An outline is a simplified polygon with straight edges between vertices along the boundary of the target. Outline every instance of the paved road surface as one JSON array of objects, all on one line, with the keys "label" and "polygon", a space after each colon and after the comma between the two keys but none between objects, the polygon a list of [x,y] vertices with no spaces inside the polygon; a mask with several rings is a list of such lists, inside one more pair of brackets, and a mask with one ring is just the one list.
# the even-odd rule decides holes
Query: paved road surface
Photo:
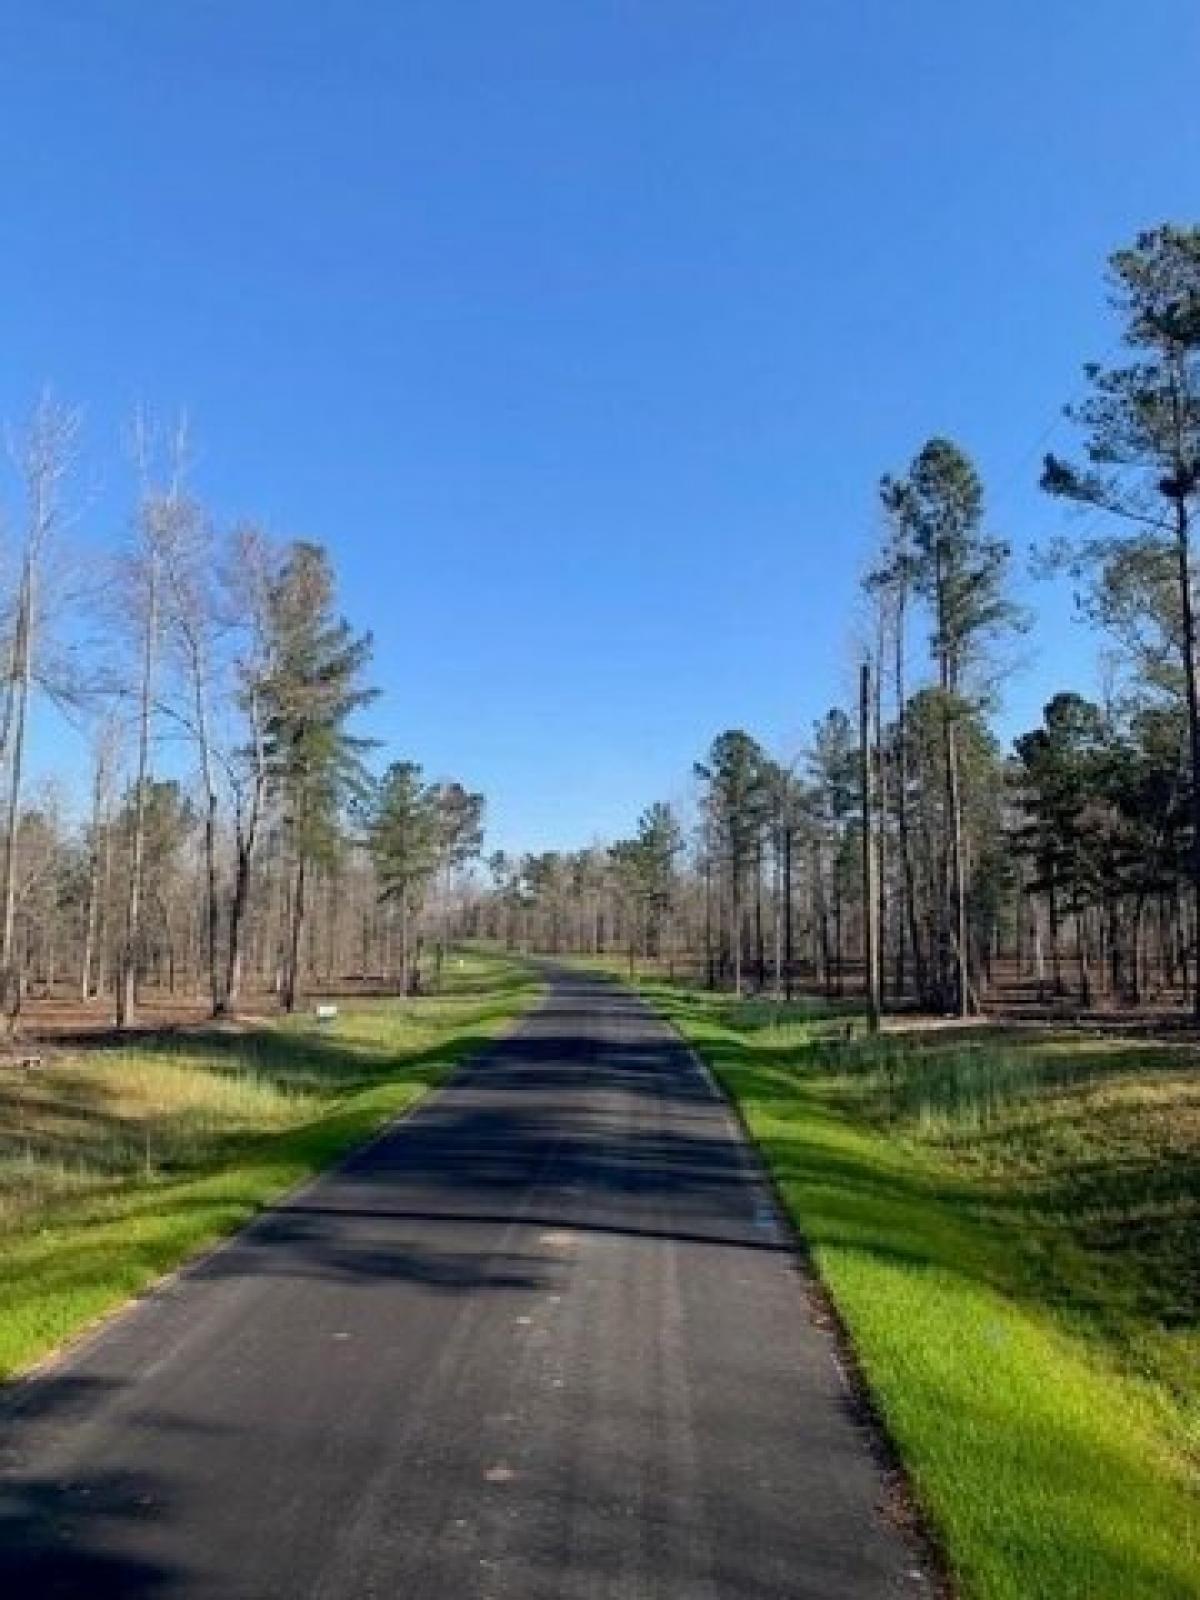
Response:
[{"label": "paved road surface", "polygon": [[512,1036],[368,1150],[261,1219],[236,1241],[131,1310],[53,1371],[0,1404],[0,1594],[14,1600],[224,1596],[260,1600],[865,1600],[922,1593],[903,1545],[878,1514],[882,1481],[840,1385],[827,1336],[813,1328],[787,1242],[728,1116],[687,1052],[631,995],[598,980],[556,975],[544,1005]]}]

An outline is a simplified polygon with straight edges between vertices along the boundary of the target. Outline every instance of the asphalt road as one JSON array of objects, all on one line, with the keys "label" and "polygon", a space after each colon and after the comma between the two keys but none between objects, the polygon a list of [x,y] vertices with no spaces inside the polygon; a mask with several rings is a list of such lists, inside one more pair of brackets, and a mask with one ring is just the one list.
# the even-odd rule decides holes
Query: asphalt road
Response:
[{"label": "asphalt road", "polygon": [[13,1600],[236,1596],[260,1600],[659,1600],[869,1600],[924,1592],[910,1555],[881,1514],[883,1478],[842,1386],[829,1337],[813,1324],[789,1242],[730,1117],[690,1055],[630,994],[596,979],[555,975],[545,1004],[513,1035],[364,1152],[264,1216],[236,1240],[137,1305],[44,1376],[9,1391],[0,1404],[0,1594]]}]

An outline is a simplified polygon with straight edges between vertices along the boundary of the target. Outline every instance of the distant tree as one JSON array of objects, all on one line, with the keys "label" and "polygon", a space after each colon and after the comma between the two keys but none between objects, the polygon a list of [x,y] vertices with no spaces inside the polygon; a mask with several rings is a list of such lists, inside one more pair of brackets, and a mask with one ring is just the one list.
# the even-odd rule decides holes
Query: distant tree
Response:
[{"label": "distant tree", "polygon": [[459,781],[445,781],[435,786],[433,794],[436,828],[435,832],[437,864],[442,884],[442,914],[435,954],[437,976],[440,981],[445,956],[454,876],[480,855],[483,842],[484,795],[469,791]]},{"label": "distant tree", "polygon": [[611,886],[610,862],[604,850],[594,845],[572,853],[570,864],[571,889],[577,903],[580,948],[592,954],[600,953],[607,935],[609,923],[609,893]]},{"label": "distant tree", "polygon": [[570,857],[562,852],[552,850],[523,856],[521,871],[522,897],[529,912],[531,924],[536,924],[536,944],[554,955],[562,951],[568,932],[569,910],[575,876]]},{"label": "distant tree", "polygon": [[774,923],[773,936],[773,977],[774,999],[792,998],[794,915],[793,896],[795,881],[795,843],[804,823],[813,818],[812,791],[794,772],[795,761],[787,765],[770,759],[764,761],[763,774],[767,829],[770,838],[774,871],[773,896]]},{"label": "distant tree", "polygon": [[442,819],[439,790],[424,781],[421,766],[408,760],[393,763],[371,790],[368,801],[367,838],[376,871],[379,895],[397,909],[400,941],[399,977],[402,992],[408,992],[412,984],[410,928],[428,885],[438,870],[442,839]]},{"label": "distant tree", "polygon": [[656,802],[646,809],[639,818],[636,839],[641,858],[647,917],[647,955],[661,955],[663,925],[670,917],[674,903],[677,860],[684,847],[682,828],[672,806],[663,802]]},{"label": "distant tree", "polygon": [[502,937],[507,949],[514,950],[518,945],[521,913],[526,908],[520,861],[502,849],[497,849],[489,855],[485,864],[490,882],[490,892],[499,910],[495,931],[496,936]]},{"label": "distant tree", "polygon": [[1173,984],[1173,953],[1186,945],[1181,929],[1179,885],[1188,883],[1191,866],[1189,828],[1190,792],[1189,744],[1185,709],[1177,701],[1166,704],[1142,704],[1132,707],[1113,759],[1109,782],[1111,797],[1121,823],[1113,854],[1112,870],[1120,876],[1130,905],[1128,975],[1131,1000],[1140,1001],[1147,988],[1146,922],[1151,903],[1160,906],[1159,954],[1165,985]]},{"label": "distant tree", "polygon": [[93,739],[91,815],[86,835],[86,872],[80,968],[80,1000],[86,1003],[91,997],[98,977],[102,988],[107,980],[103,970],[97,975],[98,954],[101,968],[107,942],[105,922],[107,917],[112,857],[112,812],[116,769],[119,750],[119,730],[115,720],[109,717],[99,724]]},{"label": "distant tree", "polygon": [[713,844],[726,863],[729,894],[729,941],[735,994],[743,992],[743,914],[745,881],[748,868],[754,862],[767,801],[764,785],[764,753],[758,742],[741,729],[727,730],[715,738],[705,761],[696,765],[695,772],[707,787],[706,801],[713,828]]},{"label": "distant tree", "polygon": [[[1059,930],[1064,910],[1075,916],[1081,992],[1086,1003],[1092,996],[1092,948],[1108,952],[1107,987],[1137,1002],[1145,991],[1145,919],[1148,905],[1156,899],[1170,904],[1186,857],[1186,739],[1181,716],[1174,708],[1136,706],[1121,717],[1072,693],[1060,693],[1046,705],[1042,725],[1016,739],[1013,781],[1019,807],[1012,842],[1034,869],[1025,879],[1026,892],[1043,895],[1047,903],[1054,991],[1062,992]],[[1096,931],[1089,937],[1088,920],[1096,921]]]},{"label": "distant tree", "polygon": [[858,815],[858,747],[852,721],[844,709],[834,708],[815,724],[809,758],[811,814],[816,825],[812,834],[814,883],[822,967],[828,988],[841,995],[844,988],[844,932],[846,897],[854,895],[858,887],[857,852],[851,829]]},{"label": "distant tree", "polygon": [[[153,964],[161,980],[164,967],[167,987],[175,993],[178,974],[183,964],[183,927],[191,922],[196,907],[189,890],[195,881],[193,874],[195,833],[198,821],[196,807],[177,779],[148,779],[142,805],[144,836],[144,889],[146,916],[143,920],[143,938],[138,957],[141,968]],[[127,812],[135,808],[135,799],[127,801]]]},{"label": "distant tree", "polygon": [[[1101,780],[1106,750],[1105,718],[1099,707],[1072,693],[1057,694],[1045,707],[1043,725],[1019,737],[1015,743],[1017,762],[1014,776],[1024,817],[1014,837],[1018,848],[1031,862],[1034,870],[1026,882],[1027,891],[1044,895],[1047,902],[1051,963],[1055,992],[1062,992],[1059,929],[1064,908],[1070,907],[1079,919],[1098,891],[1100,835],[1093,812],[1102,799]],[[1086,994],[1089,980],[1080,937],[1082,983]]]},{"label": "distant tree", "polygon": [[638,949],[648,956],[661,955],[663,919],[669,914],[674,898],[676,859],[683,848],[682,830],[672,808],[659,801],[641,813],[635,837],[615,842],[608,852],[613,884],[624,909],[629,966],[632,974]]},{"label": "distant tree", "polygon": [[648,855],[637,838],[614,841],[608,852],[613,884],[624,912],[628,966],[631,977],[635,974],[639,944],[645,944],[644,929],[650,891]]}]

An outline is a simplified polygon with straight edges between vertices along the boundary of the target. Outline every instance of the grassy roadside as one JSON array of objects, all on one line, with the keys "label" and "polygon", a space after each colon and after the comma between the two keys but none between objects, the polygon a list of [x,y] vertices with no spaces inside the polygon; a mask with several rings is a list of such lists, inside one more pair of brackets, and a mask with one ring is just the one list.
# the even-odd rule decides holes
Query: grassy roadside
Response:
[{"label": "grassy roadside", "polygon": [[646,982],[642,989],[707,1059],[748,1122],[849,1331],[873,1395],[940,1536],[964,1595],[980,1600],[1176,1600],[1200,1595],[1200,1079],[1193,1052],[1079,1039],[930,1037],[847,1041],[824,1020],[796,1012],[780,1026],[771,1009]]},{"label": "grassy roadside", "polygon": [[531,1003],[539,986],[529,970],[498,957],[472,955],[451,970],[445,993],[433,998],[354,1003],[329,1031],[316,1032],[310,1018],[236,1033],[224,1031],[134,1042],[126,1048],[63,1056],[34,1080],[0,1074],[0,1378],[19,1371],[213,1241],[244,1223],[255,1210],[341,1155],[415,1100]]}]

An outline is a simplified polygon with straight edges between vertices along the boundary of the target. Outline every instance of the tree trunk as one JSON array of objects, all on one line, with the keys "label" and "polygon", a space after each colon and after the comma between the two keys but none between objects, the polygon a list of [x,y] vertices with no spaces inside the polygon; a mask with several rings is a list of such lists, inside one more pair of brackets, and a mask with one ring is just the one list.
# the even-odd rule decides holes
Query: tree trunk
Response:
[{"label": "tree trunk", "polygon": [[27,554],[23,567],[13,652],[13,678],[11,690],[15,700],[6,813],[6,832],[3,864],[2,913],[0,921],[0,983],[5,1013],[14,1024],[20,1008],[22,986],[16,968],[14,943],[16,895],[16,868],[26,722],[31,681],[34,580],[32,557]]},{"label": "tree trunk", "polygon": [[740,863],[735,852],[731,867],[730,898],[730,935],[734,993],[739,998],[742,993],[742,955],[743,931],[741,926],[742,912],[739,880],[740,876]]},{"label": "tree trunk", "polygon": [[1144,997],[1145,989],[1145,943],[1144,934],[1145,912],[1145,893],[1140,891],[1135,901],[1131,920],[1130,941],[1131,1000],[1134,1005],[1140,1005]]},{"label": "tree trunk", "polygon": [[204,852],[206,889],[205,926],[206,952],[211,1012],[214,1017],[221,1016],[226,1008],[219,968],[219,918],[217,860],[217,818],[218,802],[212,767],[212,757],[206,696],[204,691],[202,662],[198,659],[193,663],[195,708],[201,763],[201,775],[205,801],[204,824]]},{"label": "tree trunk", "polygon": [[400,991],[402,995],[408,995],[413,989],[410,979],[410,930],[408,888],[406,884],[402,884],[399,899],[399,918],[400,958],[399,963]]},{"label": "tree trunk", "polygon": [[962,1017],[969,1016],[973,1008],[970,987],[968,937],[962,810],[956,730],[953,720],[948,717],[945,733],[947,794],[951,825],[951,890],[953,898],[955,993],[956,1011]]},{"label": "tree trunk", "polygon": [[299,986],[299,970],[302,936],[305,918],[305,897],[307,862],[303,850],[298,850],[292,885],[289,913],[289,932],[283,984],[282,1001],[283,1010],[290,1014],[295,1010]]},{"label": "tree trunk", "polygon": [[785,998],[789,1003],[793,998],[794,968],[793,930],[794,926],[793,909],[793,877],[792,864],[793,832],[789,819],[784,828],[784,866],[783,873]]},{"label": "tree trunk", "polygon": [[955,1009],[959,1016],[969,1016],[971,1009],[963,828],[956,723],[957,671],[948,647],[944,564],[940,539],[935,549],[935,583],[938,641],[939,684],[942,693],[943,741],[947,814],[950,828],[948,870],[949,914]]},{"label": "tree trunk", "polygon": [[[906,693],[904,651],[904,606],[901,600],[898,611],[895,658],[895,675],[897,706],[896,751],[897,783],[896,787],[898,840],[902,868],[904,909],[913,964],[914,988],[921,1004],[928,1002],[928,977],[917,917],[915,877],[908,814],[907,780],[908,776]],[[903,973],[901,969],[897,981],[898,993],[903,989]]]},{"label": "tree trunk", "polygon": [[91,996],[95,955],[99,902],[99,855],[97,846],[93,844],[89,864],[87,893],[80,972],[79,995],[81,1003],[87,1003]]},{"label": "tree trunk", "polygon": [[1085,915],[1081,910],[1077,910],[1075,915],[1077,947],[1077,957],[1079,972],[1081,1005],[1085,1010],[1091,1007],[1092,996],[1085,919]]},{"label": "tree trunk", "polygon": [[875,797],[872,769],[872,746],[870,734],[871,668],[864,662],[861,669],[860,702],[860,783],[862,822],[863,944],[864,968],[864,984],[870,1032],[878,1032],[880,1024],[881,998],[880,988],[879,911],[877,876],[878,868],[874,834]]},{"label": "tree trunk", "polygon": [[772,852],[773,898],[773,990],[776,1003],[781,1002],[783,991],[783,917],[781,828],[775,830]]},{"label": "tree trunk", "polygon": [[756,977],[758,990],[762,991],[766,980],[765,947],[762,897],[763,884],[761,832],[756,838],[754,863],[755,879],[755,932],[756,954]]},{"label": "tree trunk", "polygon": [[221,1001],[222,1013],[235,1014],[241,995],[243,964],[242,939],[244,921],[249,899],[251,864],[251,856],[245,840],[239,837],[236,844],[234,882],[229,911],[228,940],[224,989]]},{"label": "tree trunk", "polygon": [[126,908],[126,922],[117,995],[117,1027],[123,1028],[133,1023],[136,1010],[137,973],[142,927],[142,905],[146,792],[149,774],[150,722],[158,627],[159,593],[158,556],[150,552],[149,583],[144,633],[139,712],[138,757]]},{"label": "tree trunk", "polygon": [[828,997],[833,995],[833,965],[829,925],[828,895],[820,847],[816,845],[813,852],[813,880],[818,943],[821,967],[821,985]]},{"label": "tree trunk", "polygon": [[[1176,516],[1176,547],[1181,603],[1182,647],[1185,682],[1191,773],[1190,800],[1192,834],[1190,858],[1190,871],[1194,920],[1200,924],[1200,690],[1197,682],[1196,629],[1190,555],[1190,532],[1187,505],[1182,489],[1174,500]],[[1200,1020],[1200,966],[1198,964],[1192,987],[1193,1010]]]},{"label": "tree trunk", "polygon": [[716,978],[713,931],[713,906],[711,853],[706,847],[704,865],[704,928],[706,971],[706,985],[709,991],[716,989]]}]

